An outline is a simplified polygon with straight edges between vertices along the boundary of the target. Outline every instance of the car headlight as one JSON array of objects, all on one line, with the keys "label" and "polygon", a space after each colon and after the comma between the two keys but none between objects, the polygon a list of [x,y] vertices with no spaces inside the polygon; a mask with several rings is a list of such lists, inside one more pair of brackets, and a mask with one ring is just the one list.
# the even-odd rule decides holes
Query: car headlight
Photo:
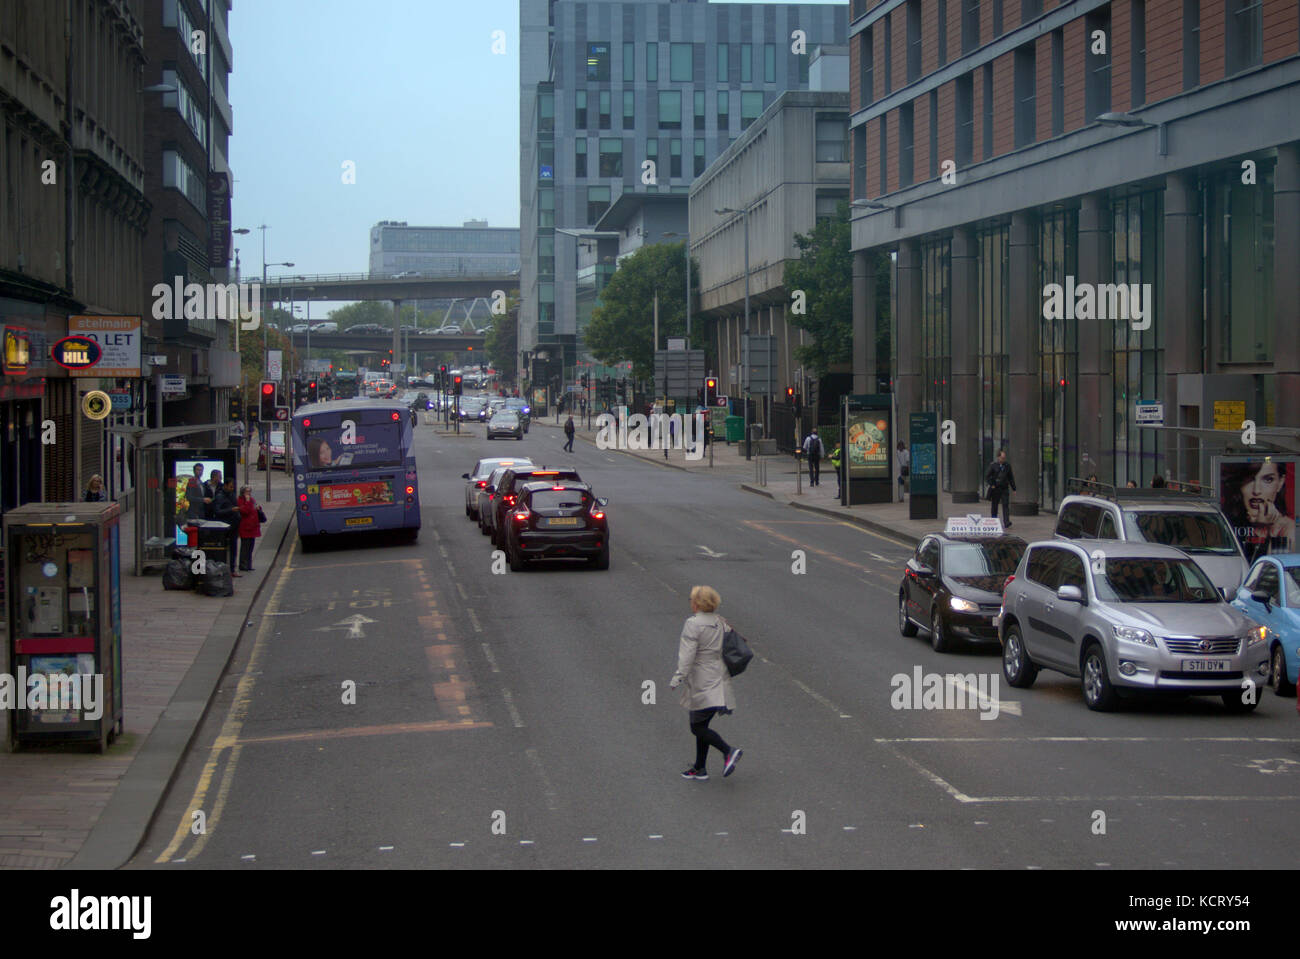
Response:
[{"label": "car headlight", "polygon": [[950,606],[952,610],[963,612],[977,612],[979,608],[977,603],[954,596],[950,598]]},{"label": "car headlight", "polygon": [[1265,626],[1258,626],[1248,629],[1246,636],[1246,641],[1247,648],[1259,645],[1268,641],[1269,631]]},{"label": "car headlight", "polygon": [[1147,630],[1118,625],[1112,625],[1112,630],[1116,639],[1147,645],[1154,648],[1157,644],[1151,634]]}]

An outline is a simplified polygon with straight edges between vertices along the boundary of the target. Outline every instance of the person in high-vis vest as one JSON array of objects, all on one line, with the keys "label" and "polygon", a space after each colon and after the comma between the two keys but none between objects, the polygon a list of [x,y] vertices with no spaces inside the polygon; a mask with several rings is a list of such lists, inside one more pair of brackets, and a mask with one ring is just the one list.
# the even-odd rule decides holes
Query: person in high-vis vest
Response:
[{"label": "person in high-vis vest", "polygon": [[829,458],[835,470],[837,481],[837,490],[836,499],[842,498],[843,485],[844,481],[842,463],[842,453],[841,444],[837,443]]}]

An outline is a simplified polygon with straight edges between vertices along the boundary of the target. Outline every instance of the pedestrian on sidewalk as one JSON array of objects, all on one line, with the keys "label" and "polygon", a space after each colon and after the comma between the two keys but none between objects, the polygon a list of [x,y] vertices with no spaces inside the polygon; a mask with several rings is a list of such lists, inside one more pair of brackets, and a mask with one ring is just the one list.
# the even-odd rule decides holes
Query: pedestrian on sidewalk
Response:
[{"label": "pedestrian on sidewalk", "polygon": [[232,578],[241,576],[236,570],[237,550],[238,546],[237,539],[240,523],[240,513],[233,478],[226,480],[213,496],[211,507],[211,518],[228,524],[226,560],[231,570]]},{"label": "pedestrian on sidewalk", "polygon": [[842,499],[843,483],[842,449],[841,443],[837,442],[836,446],[829,457],[836,474],[837,484],[837,488],[836,499]]},{"label": "pedestrian on sidewalk", "polygon": [[238,568],[243,571],[252,572],[251,560],[255,544],[255,539],[261,537],[261,524],[265,522],[265,514],[254,498],[251,486],[246,485],[241,488],[237,506],[240,516],[238,530],[240,550]]},{"label": "pedestrian on sidewalk", "polygon": [[904,502],[910,478],[910,451],[903,441],[899,440],[896,447],[898,468],[897,484],[899,489],[899,502]]},{"label": "pedestrian on sidewalk", "polygon": [[107,497],[103,487],[103,478],[98,474],[94,474],[90,479],[84,495],[83,500],[87,502],[107,502]]},{"label": "pedestrian on sidewalk", "polygon": [[825,454],[824,446],[818,434],[817,428],[813,427],[810,433],[804,440],[802,446],[803,452],[807,455],[810,480],[810,486],[818,486],[820,475],[820,462]]},{"label": "pedestrian on sidewalk", "polygon": [[564,432],[566,435],[567,441],[562,450],[570,453],[574,452],[573,446],[576,430],[571,413],[564,424]]},{"label": "pedestrian on sidewalk", "polygon": [[994,518],[998,518],[998,506],[1002,505],[1003,528],[1010,529],[1012,525],[1009,516],[1009,492],[1016,489],[1012,468],[1007,459],[1005,448],[998,451],[996,460],[987,470],[985,479],[988,486],[988,496],[991,502],[991,511]]},{"label": "pedestrian on sidewalk", "polygon": [[670,689],[682,687],[679,697],[680,704],[689,711],[690,729],[696,741],[695,763],[682,773],[683,778],[696,781],[708,780],[706,765],[710,745],[724,755],[723,777],[730,775],[742,753],[740,748],[731,748],[709,724],[715,715],[727,715],[734,711],[731,679],[722,657],[723,638],[726,628],[725,622],[716,612],[721,602],[719,594],[710,586],[694,586],[690,594],[691,616],[686,620],[680,638],[677,670],[670,682]]},{"label": "pedestrian on sidewalk", "polygon": [[674,445],[676,434],[676,420],[670,416],[668,420],[669,433],[668,442],[664,449],[664,458],[668,460],[668,450]]}]

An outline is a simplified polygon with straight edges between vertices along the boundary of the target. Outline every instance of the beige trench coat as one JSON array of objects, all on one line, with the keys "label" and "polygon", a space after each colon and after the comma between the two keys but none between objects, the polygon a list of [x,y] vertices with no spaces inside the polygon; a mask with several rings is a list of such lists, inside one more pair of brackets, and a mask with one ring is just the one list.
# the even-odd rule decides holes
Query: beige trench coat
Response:
[{"label": "beige trench coat", "polygon": [[673,681],[682,681],[679,691],[679,703],[689,711],[721,706],[729,710],[735,709],[730,676],[722,659],[723,636],[726,628],[723,618],[717,614],[700,612],[692,615],[685,622],[680,639],[678,665]]}]

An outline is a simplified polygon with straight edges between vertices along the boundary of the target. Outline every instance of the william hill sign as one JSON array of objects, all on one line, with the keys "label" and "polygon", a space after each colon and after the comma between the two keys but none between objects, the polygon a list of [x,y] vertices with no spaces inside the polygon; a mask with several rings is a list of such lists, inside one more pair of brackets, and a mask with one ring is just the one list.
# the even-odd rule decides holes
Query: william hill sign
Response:
[{"label": "william hill sign", "polygon": [[88,369],[96,365],[102,356],[102,349],[96,340],[83,336],[68,336],[55,343],[51,352],[53,361],[71,371]]}]

